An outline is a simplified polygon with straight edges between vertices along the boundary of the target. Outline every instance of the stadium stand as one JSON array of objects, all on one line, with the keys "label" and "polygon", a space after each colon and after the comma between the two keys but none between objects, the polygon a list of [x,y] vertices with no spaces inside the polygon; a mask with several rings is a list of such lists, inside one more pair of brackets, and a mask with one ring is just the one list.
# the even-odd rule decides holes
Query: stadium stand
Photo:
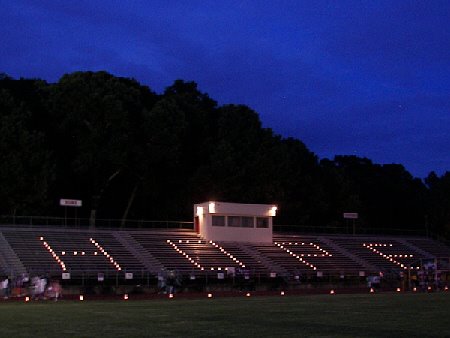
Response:
[{"label": "stadium stand", "polygon": [[253,276],[266,277],[274,275],[292,278],[298,274],[316,276],[319,272],[328,275],[356,275],[363,270],[366,276],[383,272],[397,272],[420,268],[422,260],[440,257],[450,257],[450,248],[439,242],[423,237],[365,236],[335,235],[307,235],[275,233],[273,237],[273,243],[217,242],[207,241],[194,231],[183,229],[131,229],[127,230],[109,229],[104,230],[48,228],[26,228],[5,226],[0,229],[0,274],[19,275],[25,272],[31,275],[60,275],[64,272],[68,272],[75,278],[81,276],[94,279],[98,273],[104,273],[106,277],[121,276],[125,273],[133,273],[138,276],[151,275],[156,276],[162,271],[175,271],[182,276],[199,275],[215,276],[219,273],[227,274],[231,271],[244,272]]},{"label": "stadium stand", "polygon": [[302,262],[308,263],[310,264],[303,264],[303,270],[307,271],[311,269],[319,271],[338,271],[342,272],[353,271],[351,272],[367,269],[367,264],[362,264],[362,262],[354,260],[351,256],[343,254],[343,252],[335,249],[324,236],[320,236],[276,235],[274,237],[274,241],[280,248],[282,245],[285,251],[289,250],[291,255],[296,257],[299,256],[298,260],[302,259]]},{"label": "stadium stand", "polygon": [[357,236],[353,237],[349,236],[341,236],[332,239],[334,242],[344,248],[351,253],[367,262],[372,266],[377,268],[380,271],[396,271],[405,270],[409,267],[417,268],[417,264],[420,264],[420,259],[428,258],[422,254],[419,249],[411,245],[405,244],[402,239],[398,239],[391,237],[384,236],[366,237]]},{"label": "stadium stand", "polygon": [[75,276],[83,274],[111,273],[116,271],[133,272],[140,272],[146,268],[114,237],[112,232],[103,231],[99,232],[66,229],[62,230],[48,229],[43,228],[39,230],[33,229],[2,229],[2,233],[28,273],[39,275],[44,274],[57,275],[63,272],[68,272]]},{"label": "stadium stand", "polygon": [[425,256],[432,257],[450,257],[450,248],[443,244],[437,241],[432,240],[427,238],[408,238],[406,242],[423,251]]},{"label": "stadium stand", "polygon": [[0,232],[0,272],[2,275],[6,275],[10,274],[15,275],[19,275],[26,272],[26,270],[24,266],[20,260],[3,235]]},{"label": "stadium stand", "polygon": [[257,254],[257,253],[247,249],[246,243],[238,242],[219,242],[219,245],[228,253],[239,260],[244,263],[245,267],[253,274],[269,274],[273,269],[269,263],[265,260],[263,256]]}]

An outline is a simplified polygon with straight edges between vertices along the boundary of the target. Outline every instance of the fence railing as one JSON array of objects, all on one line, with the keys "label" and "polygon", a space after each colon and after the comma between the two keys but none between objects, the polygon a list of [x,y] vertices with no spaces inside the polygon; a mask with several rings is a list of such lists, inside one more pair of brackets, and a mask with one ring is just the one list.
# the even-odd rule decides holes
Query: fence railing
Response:
[{"label": "fence railing", "polygon": [[88,218],[70,218],[60,217],[38,216],[0,216],[0,226],[6,226],[17,225],[23,227],[40,227],[44,226],[49,227],[57,227],[80,228],[92,227],[99,228],[141,228],[145,229],[152,228],[177,229],[193,229],[193,222],[186,221],[158,220],[132,220],[128,219],[124,220],[120,219],[95,219],[95,222]]},{"label": "fence railing", "polygon": [[[145,229],[152,228],[175,229],[194,229],[194,223],[190,221],[156,220],[108,219],[95,219],[94,224],[90,218],[74,218],[62,217],[40,216],[16,216],[0,215],[0,226],[19,225],[23,227],[57,227],[84,228],[88,227],[103,228],[140,228]],[[279,232],[289,232],[319,234],[352,234],[352,229],[347,226],[319,226],[297,225],[274,225],[273,230]],[[425,230],[415,229],[411,230],[394,228],[367,228],[357,227],[355,233],[359,235],[396,235],[427,236]]]},{"label": "fence railing", "polygon": [[[344,234],[346,235],[353,234],[353,229],[349,227],[345,226],[316,226],[294,225],[274,225],[273,227],[274,231],[281,232],[291,232],[317,234]],[[354,230],[356,235],[398,235],[421,236],[426,236],[425,230],[417,229],[382,228],[376,228],[358,227]]]}]

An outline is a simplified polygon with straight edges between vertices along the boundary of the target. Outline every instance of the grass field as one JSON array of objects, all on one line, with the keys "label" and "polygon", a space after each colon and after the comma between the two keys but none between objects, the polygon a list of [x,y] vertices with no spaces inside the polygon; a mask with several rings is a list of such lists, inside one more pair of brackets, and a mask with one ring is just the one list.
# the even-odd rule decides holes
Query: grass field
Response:
[{"label": "grass field", "polygon": [[450,337],[450,293],[416,294],[390,294],[334,295],[258,297],[238,297],[203,299],[168,299],[137,301],[61,301],[56,303],[50,302],[0,302],[0,337],[181,337]]}]

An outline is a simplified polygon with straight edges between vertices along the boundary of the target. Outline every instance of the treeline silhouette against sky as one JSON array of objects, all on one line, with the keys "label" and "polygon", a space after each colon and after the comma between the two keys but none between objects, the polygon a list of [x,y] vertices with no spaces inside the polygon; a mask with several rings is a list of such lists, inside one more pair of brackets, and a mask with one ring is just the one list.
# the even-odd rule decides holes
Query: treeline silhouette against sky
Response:
[{"label": "treeline silhouette against sky", "polygon": [[15,77],[39,78],[54,83],[64,74],[82,70],[106,70],[118,76],[132,77],[160,92],[175,79],[193,80],[220,103],[244,104],[258,111],[263,126],[272,128],[279,135],[300,139],[321,158],[337,155],[353,155],[370,158],[379,163],[401,163],[416,177],[425,178],[432,169],[441,175],[450,168],[450,25],[450,1],[432,0],[427,1],[389,0],[366,1],[354,0],[275,1],[271,0],[185,1],[151,0],[116,1],[94,0],[62,1],[0,0],[2,31],[0,35],[0,71]]},{"label": "treeline silhouette against sky", "polygon": [[258,113],[244,105],[220,105],[206,93],[199,90],[196,83],[177,80],[160,94],[132,79],[114,76],[106,72],[77,72],[64,75],[56,84],[37,79],[16,79],[3,75],[0,81],[0,215],[62,215],[59,198],[71,198],[84,200],[79,217],[173,220],[191,220],[193,203],[211,200],[250,203],[276,203],[280,207],[276,223],[328,227],[343,225],[342,212],[359,212],[359,226],[378,228],[426,229],[443,233],[450,228],[450,172],[440,175],[431,172],[425,180],[413,177],[401,164],[377,164],[369,159],[352,156],[339,156],[321,159],[307,148],[301,140],[283,137],[262,126]]}]

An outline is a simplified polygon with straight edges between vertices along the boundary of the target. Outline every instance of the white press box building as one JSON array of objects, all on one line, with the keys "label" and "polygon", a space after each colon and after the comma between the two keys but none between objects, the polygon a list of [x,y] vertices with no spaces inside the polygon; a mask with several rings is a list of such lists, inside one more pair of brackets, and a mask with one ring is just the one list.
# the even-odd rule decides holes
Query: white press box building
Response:
[{"label": "white press box building", "polygon": [[206,202],[194,205],[194,228],[201,236],[207,240],[220,241],[234,241],[264,243],[272,243],[272,238],[273,226],[272,219],[276,214],[277,208],[275,205],[259,204],[245,204],[222,202]]}]

